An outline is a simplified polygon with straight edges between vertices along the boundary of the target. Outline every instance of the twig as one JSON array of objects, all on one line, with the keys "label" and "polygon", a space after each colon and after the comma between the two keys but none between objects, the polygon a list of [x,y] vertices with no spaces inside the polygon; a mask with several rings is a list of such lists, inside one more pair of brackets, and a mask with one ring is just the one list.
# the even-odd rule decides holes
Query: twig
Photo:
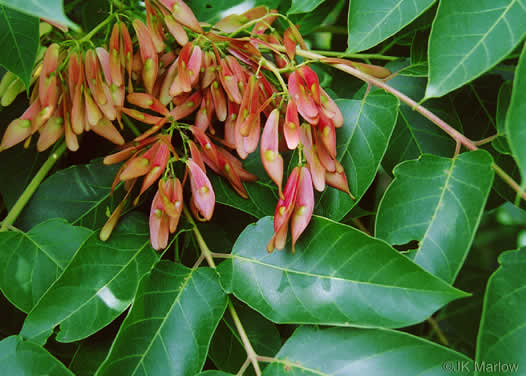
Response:
[{"label": "twig", "polygon": [[369,235],[371,235],[371,234],[365,225],[361,222],[359,218],[353,218],[352,221],[357,227],[359,229],[363,232]]},{"label": "twig", "polygon": [[250,364],[250,359],[248,356],[247,358],[243,364],[240,369],[237,373],[237,376],[239,376],[243,375],[243,374],[247,368],[251,363]]},{"label": "twig", "polygon": [[216,267],[215,263],[213,259],[212,254],[200,232],[193,218],[185,204],[183,208],[184,213],[187,219],[193,227],[193,231],[197,242],[200,249],[210,267],[215,269]]},{"label": "twig", "polygon": [[488,143],[492,141],[499,136],[497,135],[499,134],[495,134],[495,135],[490,136],[480,140],[474,142],[475,145],[480,146]]},{"label": "twig", "polygon": [[232,255],[230,254],[223,253],[211,252],[211,255],[215,258],[224,258],[222,259],[232,258]]},{"label": "twig", "polygon": [[[330,64],[334,67],[364,81],[365,82],[380,88],[393,95],[439,127],[456,141],[470,150],[477,150],[478,148],[474,142],[462,134],[446,122],[430,111],[403,93],[388,85],[385,81],[372,76],[348,65],[342,64]],[[492,167],[499,176],[526,201],[526,192],[503,170],[493,162]],[[303,57],[311,59],[319,60],[324,58],[324,56],[308,51],[297,48],[296,54]],[[284,47],[277,45],[272,45],[277,49],[284,50]]]},{"label": "twig", "polygon": [[247,353],[248,358],[253,366],[257,376],[261,376],[261,372],[258,361],[258,357],[253,348],[235,309],[230,299],[228,301],[228,307],[242,341],[244,346]]},{"label": "twig", "polygon": [[401,58],[394,56],[389,56],[378,54],[370,54],[350,53],[334,51],[316,50],[311,50],[311,52],[320,54],[321,55],[331,57],[350,58],[355,59],[359,59],[363,60],[368,59],[384,60],[391,61],[398,60]]},{"label": "twig", "polygon": [[431,317],[430,316],[427,320],[428,322],[431,326],[434,333],[437,334],[438,338],[442,344],[444,344],[446,346],[450,345],[446,337],[443,333],[435,319]]},{"label": "twig", "polygon": [[271,357],[263,356],[258,356],[257,359],[262,362],[271,363],[279,359]]},{"label": "twig", "polygon": [[[248,357],[253,366],[257,376],[261,376],[261,372],[257,358],[257,355],[252,346],[244,328],[234,307],[231,300],[228,297],[228,308],[242,341]],[[215,269],[216,265],[213,259],[213,254],[207,245],[194,220],[186,205],[182,208],[187,219],[193,227],[193,231],[202,254],[207,261],[210,267]]]}]

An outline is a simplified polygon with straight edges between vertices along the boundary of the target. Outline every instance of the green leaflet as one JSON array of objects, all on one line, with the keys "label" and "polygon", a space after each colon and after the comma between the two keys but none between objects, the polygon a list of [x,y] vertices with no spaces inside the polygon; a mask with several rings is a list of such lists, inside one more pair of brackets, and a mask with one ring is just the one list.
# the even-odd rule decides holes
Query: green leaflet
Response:
[{"label": "green leaflet", "polygon": [[39,19],[22,13],[2,5],[6,1],[0,1],[0,49],[3,51],[11,51],[7,53],[0,54],[0,66],[4,66],[8,70],[20,77],[27,89],[29,88],[33,67],[39,46]]},{"label": "green leaflet", "polygon": [[279,323],[308,323],[324,325],[375,327],[403,327],[419,322],[450,301],[464,296],[463,292],[455,289],[425,271],[384,242],[370,237],[356,229],[315,215],[296,245],[296,253],[292,254],[289,248],[269,254],[265,249],[273,233],[272,217],[266,217],[247,227],[239,237],[232,252],[232,258],[220,264],[219,268],[224,288],[272,321]]},{"label": "green leaflet", "polygon": [[365,374],[369,376],[400,375],[423,375],[430,376],[447,374],[448,369],[443,367],[455,366],[459,363],[464,363],[472,368],[472,361],[462,354],[406,333],[383,329],[329,328],[321,329],[304,325],[295,331],[263,373],[264,376],[315,376],[354,375]]},{"label": "green leaflet", "polygon": [[65,376],[74,376],[74,374],[65,367],[59,360],[54,357],[46,350],[42,347],[30,342],[23,341],[20,336],[10,336],[0,341],[0,362],[2,365],[2,373],[6,375],[42,375]]},{"label": "green leaflet", "polygon": [[28,232],[0,232],[0,287],[5,296],[22,311],[28,312],[64,270],[77,251],[92,232],[88,229],[71,225],[60,219],[46,221],[36,226]]},{"label": "green leaflet", "polygon": [[494,66],[514,49],[521,41],[526,33],[526,7],[523,0],[494,0],[487,2],[482,2],[478,0],[441,0],[431,32],[428,51],[429,59],[429,81],[426,91],[426,98],[439,97],[457,88],[479,76]]},{"label": "green leaflet", "polygon": [[397,32],[421,14],[435,2],[435,0],[377,0],[373,1],[365,0],[350,0],[348,19],[348,43],[347,52],[357,52],[369,49]]},{"label": "green leaflet", "polygon": [[107,242],[100,241],[98,232],[94,232],[77,252],[73,259],[55,282],[46,292],[28,314],[21,332],[24,337],[43,344],[56,325],[61,326],[56,338],[58,342],[72,342],[89,336],[107,325],[122,313],[132,303],[139,282],[143,275],[148,273],[159,257],[151,247],[146,220],[143,216],[132,213],[122,219]]},{"label": "green leaflet", "polygon": [[399,102],[395,97],[382,91],[375,91],[370,93],[363,100],[356,100],[340,99],[336,101],[345,119],[343,126],[336,130],[337,150],[337,157],[344,168],[349,184],[351,192],[358,200],[354,202],[347,194],[328,186],[321,195],[316,207],[316,213],[340,221],[356,204],[364,194],[373,181],[388,145],[397,117]]},{"label": "green leaflet", "polygon": [[211,338],[226,308],[227,298],[219,285],[217,273],[209,268],[190,269],[168,261],[163,261],[156,266],[151,273],[142,280],[132,307],[117,335],[108,356],[99,369],[96,375],[113,375],[117,374],[136,375],[184,375],[193,376],[201,370],[206,358]]},{"label": "green leaflet", "polygon": [[244,168],[258,177],[258,181],[251,183],[245,183],[244,185],[249,197],[245,199],[238,195],[225,178],[219,176],[212,172],[209,175],[216,197],[216,202],[229,206],[247,213],[257,218],[273,214],[278,198],[277,188],[267,175],[262,166],[260,160],[259,149],[247,157],[243,164]]},{"label": "green leaflet", "polygon": [[524,272],[526,265],[526,248],[518,250],[506,252],[500,255],[499,260],[500,266],[494,274],[489,278],[484,299],[484,305],[477,342],[476,363],[480,370],[487,370],[491,372],[475,372],[475,375],[483,374],[502,375],[513,373],[508,369],[502,368],[486,368],[499,363],[506,364],[510,367],[516,366],[522,369],[526,356],[526,344],[524,340],[526,333],[526,289],[526,280]]},{"label": "green leaflet", "polygon": [[23,229],[29,229],[39,223],[52,218],[64,218],[73,224],[78,224],[88,228],[95,229],[102,227],[108,218],[107,212],[112,212],[124,196],[123,190],[117,188],[112,195],[111,188],[115,175],[119,169],[119,165],[106,166],[102,164],[102,160],[95,160],[89,164],[83,165],[76,165],[57,172],[45,180],[39,187],[17,220],[16,225]]},{"label": "green leaflet", "polygon": [[493,181],[492,158],[487,152],[480,150],[461,154],[453,159],[424,154],[420,159],[405,162],[397,166],[394,171],[395,179],[385,193],[379,206],[375,230],[376,236],[392,244],[404,244],[414,240],[419,241],[419,248],[410,252],[410,257],[425,269],[449,283],[454,281],[467,255],[476,232]]}]

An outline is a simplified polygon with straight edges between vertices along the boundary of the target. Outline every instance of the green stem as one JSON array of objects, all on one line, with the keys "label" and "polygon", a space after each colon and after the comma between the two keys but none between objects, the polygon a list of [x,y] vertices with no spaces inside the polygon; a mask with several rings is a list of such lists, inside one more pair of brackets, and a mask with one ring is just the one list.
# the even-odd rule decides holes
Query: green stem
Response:
[{"label": "green stem", "polygon": [[239,376],[243,375],[243,374],[250,364],[250,358],[247,357],[246,361],[244,362],[236,375]]},{"label": "green stem", "polygon": [[193,218],[185,204],[183,208],[184,213],[187,219],[193,227],[193,231],[197,241],[199,247],[201,251],[208,263],[210,267],[215,269],[216,267],[215,263],[212,256],[212,253],[207,245],[198,228]]},{"label": "green stem", "polygon": [[363,60],[370,59],[382,60],[393,61],[401,58],[394,56],[388,56],[380,54],[370,54],[350,53],[334,51],[316,50],[310,50],[310,52],[316,53],[322,55],[330,57],[349,58],[359,59]]},{"label": "green stem", "polygon": [[110,22],[117,13],[113,13],[108,16],[105,20],[100,23],[87,34],[82,38],[78,42],[81,43],[91,40],[91,38],[105,26]]},{"label": "green stem", "polygon": [[[244,328],[234,307],[230,299],[228,297],[228,308],[244,346],[248,357],[253,366],[257,376],[261,376],[261,372],[257,358],[257,355],[252,346]],[[185,204],[182,208],[187,219],[193,227],[193,231],[202,254],[211,268],[215,269],[216,265],[212,256],[213,254],[207,245],[198,228],[191,214]]]},{"label": "green stem", "polygon": [[480,146],[491,142],[498,137],[498,134],[494,134],[494,135],[487,137],[481,140],[477,141],[474,142],[475,145]]},{"label": "green stem", "polygon": [[40,184],[57,161],[66,150],[66,145],[64,140],[59,146],[48,158],[31,181],[22,194],[18,199],[4,220],[0,229],[0,233],[8,230],[9,226],[13,225],[17,218],[24,208]]},{"label": "green stem", "polygon": [[258,361],[258,357],[252,346],[244,328],[234,307],[230,299],[228,301],[228,308],[242,341],[246,351],[249,359],[253,366],[257,376],[261,376],[261,372]]},{"label": "green stem", "polygon": [[260,61],[263,65],[269,69],[275,76],[279,82],[282,87],[284,92],[288,93],[288,87],[286,83],[284,81],[282,76],[279,71],[277,67],[263,57],[262,57]]},{"label": "green stem", "polygon": [[427,320],[430,325],[432,329],[437,335],[441,343],[446,346],[450,346],[446,336],[443,333],[435,319],[431,317],[430,316]]}]

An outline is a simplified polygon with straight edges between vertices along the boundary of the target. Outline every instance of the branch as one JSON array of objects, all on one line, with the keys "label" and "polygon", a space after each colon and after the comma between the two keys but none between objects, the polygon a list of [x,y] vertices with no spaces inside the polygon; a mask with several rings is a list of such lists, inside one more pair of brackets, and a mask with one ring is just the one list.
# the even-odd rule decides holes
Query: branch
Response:
[{"label": "branch", "polygon": [[252,346],[244,328],[233,305],[231,300],[229,298],[228,303],[228,307],[235,324],[244,346],[247,353],[248,358],[253,366],[257,376],[261,376],[261,372],[258,361],[258,357]]},{"label": "branch", "polygon": [[[380,88],[393,95],[439,127],[458,143],[463,145],[470,150],[477,150],[478,148],[475,142],[466,137],[436,115],[412,99],[389,85],[384,81],[361,71],[360,70],[345,64],[330,64],[330,65],[355,77],[360,79],[369,84]],[[526,194],[519,184],[503,170],[493,162],[492,167],[499,176],[526,201]],[[324,56],[308,51],[297,48],[296,54],[305,58],[323,61]],[[276,49],[285,51],[283,46],[273,45]]]},{"label": "branch", "polygon": [[192,225],[194,234],[196,238],[198,245],[201,251],[208,263],[211,268],[215,269],[216,267],[215,263],[212,256],[212,253],[207,245],[198,228],[193,218],[185,204],[183,210],[187,219]]},{"label": "branch", "polygon": [[427,320],[430,325],[432,329],[432,331],[436,333],[441,343],[446,346],[450,346],[446,337],[443,333],[435,319],[431,317],[430,316]]}]

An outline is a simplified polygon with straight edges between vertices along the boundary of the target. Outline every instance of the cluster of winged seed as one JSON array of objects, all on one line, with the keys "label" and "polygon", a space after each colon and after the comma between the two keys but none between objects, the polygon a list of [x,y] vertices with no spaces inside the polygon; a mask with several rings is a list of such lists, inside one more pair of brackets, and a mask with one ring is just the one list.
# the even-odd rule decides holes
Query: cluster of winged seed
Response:
[{"label": "cluster of winged seed", "polygon": [[[163,250],[168,244],[169,234],[176,231],[183,208],[184,194],[189,193],[188,206],[196,219],[206,221],[212,219],[215,203],[214,190],[207,175],[207,169],[226,178],[240,197],[249,198],[243,182],[254,182],[258,178],[244,169],[241,161],[259,148],[263,167],[279,189],[279,196],[274,219],[274,234],[267,247],[269,252],[285,247],[289,226],[292,238],[292,249],[311,219],[314,206],[314,190],[323,191],[327,184],[350,194],[346,175],[336,156],[336,128],[343,126],[343,117],[336,104],[321,87],[316,73],[307,63],[297,64],[295,58],[296,44],[305,47],[299,31],[293,24],[281,35],[271,26],[279,14],[261,6],[241,14],[229,16],[213,26],[202,27],[189,7],[182,0],[146,0],[146,23],[137,18],[131,23],[138,42],[133,41],[126,24],[119,22],[114,25],[107,47],[82,49],[82,43],[73,48],[63,48],[58,43],[49,46],[38,69],[39,76],[34,85],[27,110],[7,128],[0,146],[3,150],[38,134],[37,150],[44,151],[64,136],[68,150],[77,151],[81,134],[91,131],[120,146],[119,151],[104,158],[106,164],[124,162],[116,175],[114,186],[123,181],[127,193],[123,201],[118,205],[101,232],[101,239],[108,239],[135,185],[140,185],[135,203],[154,184],[157,190],[152,202],[149,222],[152,247]],[[126,144],[119,131],[130,117],[145,125],[147,130]],[[300,158],[282,189],[284,169],[282,154],[286,149],[298,151]]]}]

